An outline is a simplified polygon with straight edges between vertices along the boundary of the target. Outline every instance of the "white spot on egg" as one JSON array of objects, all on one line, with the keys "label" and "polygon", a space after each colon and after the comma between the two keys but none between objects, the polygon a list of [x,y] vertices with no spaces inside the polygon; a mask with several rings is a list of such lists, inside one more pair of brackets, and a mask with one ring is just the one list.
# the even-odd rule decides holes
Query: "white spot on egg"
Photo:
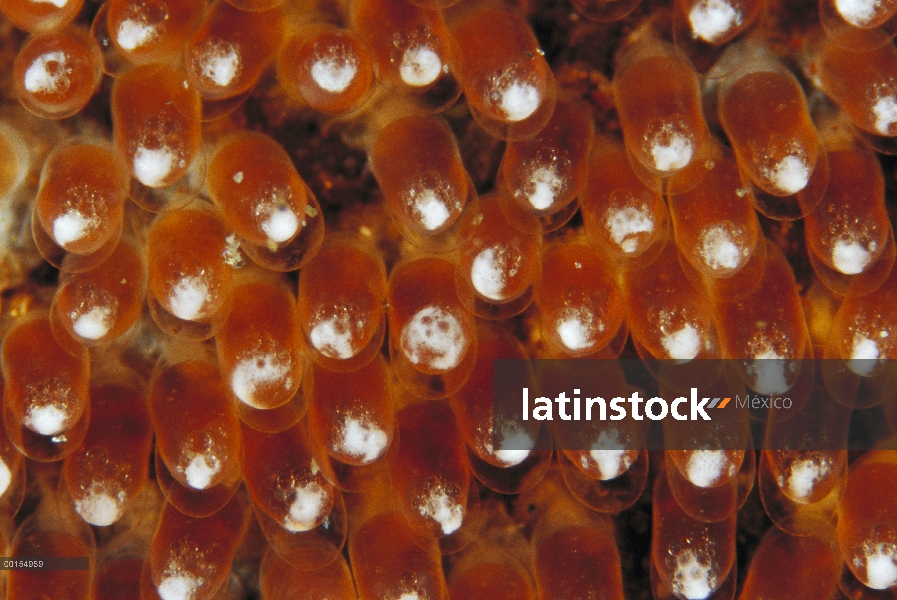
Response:
[{"label": "white spot on egg", "polygon": [[197,592],[202,585],[203,581],[187,574],[180,574],[164,577],[157,587],[157,591],[162,600],[193,600]]},{"label": "white spot on egg", "polygon": [[605,225],[612,239],[625,253],[630,254],[636,252],[640,247],[639,236],[643,234],[650,235],[654,230],[655,225],[648,207],[643,205],[639,207],[629,206],[616,210],[612,209],[608,211]]},{"label": "white spot on egg", "polygon": [[70,243],[79,241],[87,235],[99,225],[99,220],[95,217],[87,217],[77,210],[71,209],[56,218],[53,222],[53,237],[57,243],[64,248]]},{"label": "white spot on egg", "polygon": [[869,248],[865,247],[857,241],[841,239],[836,241],[832,250],[832,260],[833,264],[837,270],[846,275],[855,275],[863,272],[872,260],[872,253]]},{"label": "white spot on egg", "polygon": [[854,337],[850,358],[847,362],[848,368],[859,376],[870,376],[879,363],[880,359],[880,350],[877,342],[862,334],[857,333]]},{"label": "white spot on egg", "polygon": [[100,483],[95,482],[74,501],[76,510],[86,522],[96,526],[108,526],[119,520],[123,512],[125,495],[123,491],[112,492]]},{"label": "white spot on egg", "polygon": [[709,559],[701,556],[695,550],[687,549],[674,555],[675,567],[672,583],[672,590],[677,596],[690,600],[703,600],[711,595],[716,588],[718,579],[713,565]]},{"label": "white spot on egg", "polygon": [[592,346],[595,342],[598,333],[603,332],[605,326],[603,322],[597,320],[595,315],[589,310],[585,308],[569,308],[564,310],[560,318],[556,321],[555,328],[564,346],[573,351],[583,350]]},{"label": "white spot on egg", "polygon": [[522,193],[535,210],[545,210],[552,206],[566,186],[566,182],[553,167],[539,167],[530,174],[526,182]]},{"label": "white spot on egg", "polygon": [[339,436],[335,443],[334,450],[368,464],[380,458],[385,450],[389,441],[388,435],[369,418],[362,416],[347,415],[343,421]]},{"label": "white spot on egg", "polygon": [[202,278],[194,276],[188,276],[180,279],[174,287],[168,300],[172,314],[176,317],[183,320],[194,320],[202,316],[209,300],[209,290],[205,282]]},{"label": "white spot on egg", "polygon": [[81,337],[90,340],[97,340],[106,335],[114,324],[114,308],[109,306],[92,306],[87,311],[82,313],[74,312],[70,314],[73,324],[73,329],[76,334]]},{"label": "white spot on egg", "polygon": [[519,74],[516,68],[512,67],[489,78],[488,95],[484,99],[487,104],[493,106],[504,114],[505,118],[508,122],[518,122],[526,119],[535,113],[542,103],[542,95],[538,88],[530,81],[528,76]]},{"label": "white spot on egg", "polygon": [[208,86],[226,87],[234,82],[240,75],[242,68],[242,63],[239,46],[220,40],[208,40],[194,49],[194,60],[204,84]]},{"label": "white spot on egg", "polygon": [[761,394],[773,396],[785,392],[791,387],[787,380],[785,357],[778,354],[770,345],[756,353],[751,367],[754,377],[753,389]]},{"label": "white spot on egg", "polygon": [[686,467],[686,475],[689,481],[698,487],[705,488],[711,487],[719,481],[727,472],[731,472],[732,465],[724,451],[718,450],[695,450],[689,457]]},{"label": "white spot on egg", "polygon": [[131,51],[143,46],[158,36],[157,28],[152,25],[147,24],[141,19],[125,19],[120,24],[116,36],[116,40],[121,47],[126,50]]},{"label": "white spot on egg", "polygon": [[597,467],[600,480],[607,481],[617,478],[628,470],[633,460],[632,453],[624,449],[621,444],[619,431],[613,430],[603,430],[596,441],[592,443],[587,455],[582,456],[581,461],[583,468],[590,472],[592,466]]},{"label": "white spot on egg", "polygon": [[897,124],[897,98],[893,95],[885,95],[877,97],[871,108],[875,121],[874,127],[881,135],[890,136],[894,134],[893,129],[895,124]]},{"label": "white spot on egg", "polygon": [[447,371],[457,366],[461,361],[468,347],[468,340],[464,332],[462,322],[457,316],[441,307],[435,305],[426,307],[417,312],[404,326],[401,333],[401,344],[404,352],[409,361],[416,365],[440,371]]},{"label": "white spot on egg", "polygon": [[669,357],[670,358],[679,361],[689,361],[695,358],[700,351],[701,339],[699,331],[689,323],[685,323],[682,328],[676,331],[662,336],[661,342]]},{"label": "white spot on egg", "polygon": [[834,4],[837,10],[845,20],[852,25],[861,28],[868,27],[866,26],[879,16],[881,8],[881,0],[835,0]]},{"label": "white spot on egg", "polygon": [[4,460],[0,457],[0,497],[2,497],[9,488],[10,484],[11,484],[13,475],[12,474],[9,467]]},{"label": "white spot on egg", "polygon": [[414,212],[425,229],[432,231],[437,230],[445,224],[451,214],[448,208],[440,197],[434,190],[423,190],[417,197],[414,206]]},{"label": "white spot on egg", "polygon": [[237,398],[249,406],[262,409],[263,404],[258,402],[257,395],[260,387],[278,385],[283,385],[289,373],[290,360],[274,354],[261,353],[245,357],[236,364],[231,377],[231,388]]},{"label": "white spot on egg", "polygon": [[70,411],[63,406],[55,404],[47,404],[42,406],[31,406],[25,416],[24,421],[25,426],[41,435],[48,436],[53,436],[62,432],[67,425],[67,422],[71,415]]},{"label": "white spot on egg", "polygon": [[654,164],[655,169],[663,173],[672,173],[685,167],[691,162],[695,148],[692,136],[683,123],[663,123],[657,131],[650,133],[646,136],[648,152]]},{"label": "white spot on egg", "polygon": [[67,65],[68,58],[66,53],[57,50],[42,54],[35,58],[25,71],[24,86],[26,90],[32,93],[58,93],[66,91],[70,84],[69,75],[71,70]]},{"label": "white spot on egg", "polygon": [[792,497],[802,499],[807,498],[812,492],[817,483],[827,475],[830,469],[830,465],[827,461],[816,459],[806,459],[802,460],[795,460],[790,467],[790,473],[787,482],[787,489]]},{"label": "white spot on egg", "polygon": [[442,73],[443,64],[438,54],[429,47],[424,45],[416,45],[406,50],[403,54],[399,70],[401,78],[408,86],[419,87],[429,85],[435,81]]},{"label": "white spot on egg", "polygon": [[324,511],[328,505],[330,492],[315,481],[311,481],[303,485],[298,485],[293,488],[293,498],[289,508],[289,511],[284,520],[284,527],[289,531],[296,532],[307,531],[317,526],[325,516]]},{"label": "white spot on egg", "polygon": [[[703,231],[699,239],[698,252],[705,264],[714,271],[732,271],[738,268],[749,255],[748,249],[741,246],[731,229],[723,225],[713,225]],[[734,233],[740,234],[740,230]]]},{"label": "white spot on egg", "polygon": [[279,206],[268,212],[261,224],[261,228],[270,241],[279,244],[287,241],[293,238],[299,230],[299,220],[295,213],[287,206]]},{"label": "white spot on egg", "polygon": [[352,330],[353,324],[348,314],[342,313],[318,321],[314,326],[309,334],[310,341],[315,348],[327,357],[345,360],[353,357],[359,351],[354,342],[355,334]]},{"label": "white spot on egg", "polygon": [[424,496],[415,499],[415,504],[421,516],[432,519],[438,523],[444,535],[449,535],[458,529],[462,525],[465,514],[465,508],[457,500],[457,491],[454,487],[441,484],[430,485]]},{"label": "white spot on egg", "polygon": [[211,486],[215,476],[220,472],[222,465],[220,459],[213,455],[207,454],[194,454],[184,470],[184,475],[190,488],[198,490],[205,490]]},{"label": "white spot on egg", "polygon": [[[535,447],[535,443],[530,434],[515,421],[508,421],[502,424],[497,432],[492,432],[493,425],[491,421],[485,427],[486,431],[482,438],[483,448],[505,467],[514,466],[524,461]],[[500,441],[498,450],[493,443],[493,438]]]},{"label": "white spot on egg", "polygon": [[134,176],[142,183],[150,187],[160,187],[178,164],[178,154],[165,146],[159,148],[151,149],[142,146],[138,146],[133,158],[132,168]]},{"label": "white spot on egg", "polygon": [[712,43],[721,38],[734,28],[741,25],[744,16],[729,2],[725,0],[701,0],[692,6],[688,16],[695,37],[699,37],[708,42]]},{"label": "white spot on egg", "polygon": [[491,247],[483,250],[475,257],[471,269],[471,280],[474,287],[485,298],[498,301],[504,299],[504,291],[507,285],[505,267],[500,250]]},{"label": "white spot on egg", "polygon": [[881,544],[866,544],[865,551],[866,583],[871,589],[884,590],[897,585],[897,547],[893,544],[879,543]]},{"label": "white spot on egg", "polygon": [[766,170],[763,174],[776,189],[786,194],[794,194],[805,188],[809,181],[810,175],[810,169],[801,155],[792,154],[785,157],[776,164],[773,168]]},{"label": "white spot on egg", "polygon": [[312,78],[319,87],[330,93],[336,94],[344,92],[352,83],[357,73],[358,65],[358,58],[341,47],[332,49],[333,51],[322,56],[316,56],[311,68]]}]

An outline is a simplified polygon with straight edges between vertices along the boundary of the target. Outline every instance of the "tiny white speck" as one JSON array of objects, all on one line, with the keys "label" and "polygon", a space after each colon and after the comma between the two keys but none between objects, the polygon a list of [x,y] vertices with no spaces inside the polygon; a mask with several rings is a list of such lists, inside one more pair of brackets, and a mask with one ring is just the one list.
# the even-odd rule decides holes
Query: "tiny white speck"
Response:
[{"label": "tiny white speck", "polygon": [[195,320],[203,314],[205,307],[209,300],[209,291],[205,282],[199,277],[192,277],[188,276],[181,279],[173,288],[169,301],[172,314],[181,320]]},{"label": "tiny white speck", "polygon": [[421,87],[433,83],[442,73],[443,64],[438,54],[427,46],[413,46],[404,52],[399,70],[400,76],[405,83],[413,87]]},{"label": "tiny white speck", "polygon": [[139,19],[126,19],[120,23],[116,36],[116,40],[123,49],[131,51],[146,44],[159,35],[155,27],[146,23]]},{"label": "tiny white speck", "polygon": [[175,168],[178,158],[176,153],[166,147],[151,150],[140,145],[134,154],[133,163],[133,174],[142,183],[150,187],[159,187]]},{"label": "tiny white speck", "polygon": [[689,20],[695,36],[712,43],[743,22],[743,15],[726,0],[703,0],[695,3],[689,13]]},{"label": "tiny white speck", "polygon": [[66,5],[68,0],[31,0],[31,2],[47,4],[48,3],[53,5],[58,8],[62,8]]},{"label": "tiny white speck", "polygon": [[73,312],[70,316],[73,322],[73,329],[77,335],[83,338],[91,340],[98,340],[107,334],[114,323],[114,309],[108,306],[92,306],[88,311],[81,313]]},{"label": "tiny white speck", "polygon": [[57,217],[53,222],[53,236],[57,244],[65,248],[70,243],[79,241],[98,225],[97,217],[89,218],[78,211],[72,209]]},{"label": "tiny white speck", "polygon": [[244,179],[244,175],[243,171],[237,171],[233,176],[233,181],[238,184],[242,183]]},{"label": "tiny white speck", "polygon": [[463,357],[468,347],[468,341],[461,322],[458,317],[438,306],[428,306],[417,312],[404,326],[401,333],[401,346],[408,360],[414,364],[441,371],[447,371],[457,366]]},{"label": "tiny white speck", "polygon": [[67,55],[61,51],[52,51],[38,56],[27,68],[24,79],[24,85],[26,90],[32,93],[50,93],[63,91],[69,87],[69,69],[67,65]]}]

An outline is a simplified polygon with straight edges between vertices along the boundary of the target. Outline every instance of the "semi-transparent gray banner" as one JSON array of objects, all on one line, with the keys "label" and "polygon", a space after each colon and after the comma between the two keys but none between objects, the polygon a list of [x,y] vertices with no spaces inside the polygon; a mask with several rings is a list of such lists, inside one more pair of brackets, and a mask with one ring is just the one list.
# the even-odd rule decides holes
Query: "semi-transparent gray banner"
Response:
[{"label": "semi-transparent gray banner", "polygon": [[494,448],[505,450],[532,450],[544,427],[549,429],[557,449],[582,451],[605,450],[739,450],[751,449],[821,451],[881,448],[896,448],[897,414],[897,362],[878,360],[696,360],[684,363],[623,359],[613,360],[495,360],[493,367]]}]

